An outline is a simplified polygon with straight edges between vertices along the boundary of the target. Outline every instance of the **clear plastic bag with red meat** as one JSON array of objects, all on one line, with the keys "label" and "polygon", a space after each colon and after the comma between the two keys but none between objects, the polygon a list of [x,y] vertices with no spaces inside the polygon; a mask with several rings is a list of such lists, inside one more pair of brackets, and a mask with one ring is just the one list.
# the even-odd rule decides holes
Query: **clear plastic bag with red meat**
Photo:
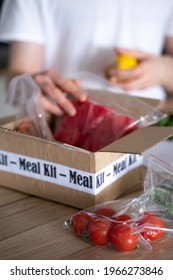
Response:
[{"label": "clear plastic bag with red meat", "polygon": [[42,136],[53,140],[53,135],[47,121],[46,114],[42,106],[41,99],[42,94],[40,89],[37,85],[30,74],[24,74],[15,77],[10,82],[8,87],[7,98],[7,102],[12,105],[17,107],[16,122],[16,130],[21,131],[19,132],[27,133],[31,135]]},{"label": "clear plastic bag with red meat", "polygon": [[155,158],[151,157],[148,164],[144,187],[144,193],[132,199],[122,199],[110,201],[96,205],[90,208],[79,211],[64,222],[64,227],[72,230],[73,234],[81,238],[85,241],[95,246],[104,246],[115,249],[121,252],[129,252],[137,249],[148,250],[152,250],[154,243],[164,238],[169,238],[169,234],[173,234],[173,197],[172,192],[173,170],[166,170],[163,162]]},{"label": "clear plastic bag with red meat", "polygon": [[64,116],[60,125],[57,131],[55,131],[54,136],[55,140],[90,151],[95,152],[131,132],[139,128],[154,124],[166,116],[159,110],[148,104],[136,97],[132,97],[122,94],[117,94],[113,86],[110,85],[107,81],[96,75],[89,73],[81,73],[73,74],[73,78],[79,80],[83,89],[86,93],[88,97],[85,102],[75,101],[73,103],[77,110],[77,114],[73,117],[68,116]]},{"label": "clear plastic bag with red meat", "polygon": [[55,140],[69,144],[80,148],[94,152],[113,142],[126,134],[131,132],[136,129],[137,129],[138,125],[134,123],[133,119],[130,116],[123,114],[116,115],[114,110],[108,107],[102,105],[88,98],[85,102],[75,101],[74,104],[77,110],[77,114],[73,117],[65,116],[62,122],[60,127],[54,136]]}]

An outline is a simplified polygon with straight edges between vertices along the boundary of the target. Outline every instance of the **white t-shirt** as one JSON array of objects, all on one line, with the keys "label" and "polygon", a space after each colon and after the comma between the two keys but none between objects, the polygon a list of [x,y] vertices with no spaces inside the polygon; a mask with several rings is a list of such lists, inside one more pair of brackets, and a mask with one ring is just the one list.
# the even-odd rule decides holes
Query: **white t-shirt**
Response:
[{"label": "white t-shirt", "polygon": [[[31,0],[27,1],[21,0],[5,0],[0,21],[0,40],[5,42],[16,41],[27,41],[45,45],[45,52],[44,69],[52,68],[67,76],[80,71],[87,71],[101,75],[108,64],[114,55],[114,48],[118,46],[120,47],[141,50],[153,54],[162,54],[165,36],[173,36],[173,0],[70,0]],[[163,99],[164,95],[162,87],[154,87],[143,91],[133,91],[132,94]]]}]

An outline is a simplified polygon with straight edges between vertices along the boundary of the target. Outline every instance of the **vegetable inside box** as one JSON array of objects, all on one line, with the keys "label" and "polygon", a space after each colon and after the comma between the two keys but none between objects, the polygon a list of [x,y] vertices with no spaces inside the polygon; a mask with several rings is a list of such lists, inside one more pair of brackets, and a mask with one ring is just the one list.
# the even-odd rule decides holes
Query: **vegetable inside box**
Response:
[{"label": "vegetable inside box", "polygon": [[[68,144],[59,142],[45,137],[30,135],[15,130],[15,120],[6,124],[4,119],[0,129],[0,185],[7,187],[26,193],[72,206],[82,209],[87,208],[100,203],[115,199],[126,192],[133,191],[138,186],[142,186],[142,178],[143,160],[142,153],[159,142],[166,139],[172,135],[173,131],[171,127],[167,127],[149,126],[138,129],[128,134],[95,152],[91,152]],[[135,104],[136,100],[143,102],[143,99],[136,99],[136,97],[102,91],[98,94],[97,90],[90,90],[91,96],[96,99],[101,100],[103,104],[114,104],[122,102],[124,105],[129,99],[134,106],[135,114],[139,109],[139,104]],[[157,100],[146,99],[145,101],[149,106],[158,104]]]}]

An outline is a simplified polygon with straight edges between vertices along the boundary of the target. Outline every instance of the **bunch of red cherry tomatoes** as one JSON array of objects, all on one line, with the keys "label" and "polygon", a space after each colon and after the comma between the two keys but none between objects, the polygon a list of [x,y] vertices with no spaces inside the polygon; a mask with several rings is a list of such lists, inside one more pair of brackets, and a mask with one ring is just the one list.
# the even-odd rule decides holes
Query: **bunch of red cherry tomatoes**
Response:
[{"label": "bunch of red cherry tomatoes", "polygon": [[70,226],[75,234],[75,235],[80,236],[86,241],[92,243],[93,245],[106,246],[111,246],[117,250],[123,252],[128,252],[132,251],[138,247],[139,243],[139,236],[146,240],[146,242],[151,242],[159,239],[163,236],[164,232],[165,225],[163,219],[153,213],[149,212],[145,212],[141,214],[135,219],[128,214],[117,215],[113,208],[109,207],[98,207],[94,212],[90,212],[85,210],[81,210],[71,218],[70,222]]}]

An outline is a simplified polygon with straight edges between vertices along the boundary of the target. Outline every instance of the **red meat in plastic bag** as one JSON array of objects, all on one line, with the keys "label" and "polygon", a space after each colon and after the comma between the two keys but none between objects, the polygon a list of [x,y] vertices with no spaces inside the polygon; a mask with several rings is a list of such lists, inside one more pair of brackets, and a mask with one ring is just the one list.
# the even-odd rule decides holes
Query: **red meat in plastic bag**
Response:
[{"label": "red meat in plastic bag", "polygon": [[125,115],[116,115],[114,111],[110,108],[104,106],[94,102],[88,99],[88,100],[84,102],[76,101],[73,103],[77,110],[77,114],[73,117],[65,116],[58,131],[54,135],[55,140],[62,142],[85,149],[93,152],[97,151],[103,147],[118,139],[128,133],[136,129],[137,127],[132,125],[129,129],[128,126],[134,122],[131,118]]}]

